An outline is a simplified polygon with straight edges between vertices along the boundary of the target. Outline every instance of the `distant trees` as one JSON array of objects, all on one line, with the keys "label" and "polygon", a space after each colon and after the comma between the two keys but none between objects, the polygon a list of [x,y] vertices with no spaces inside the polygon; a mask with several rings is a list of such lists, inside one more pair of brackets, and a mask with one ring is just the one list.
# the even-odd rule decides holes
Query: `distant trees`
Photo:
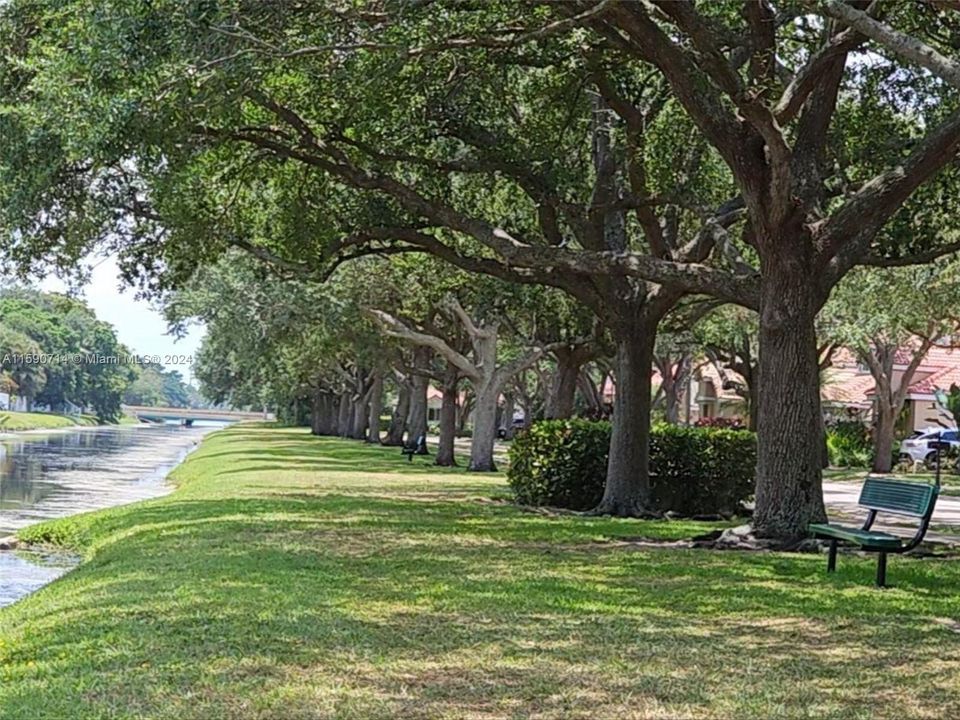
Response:
[{"label": "distant trees", "polygon": [[931,349],[937,346],[956,347],[960,342],[960,263],[944,259],[926,266],[882,271],[866,268],[851,273],[838,287],[825,308],[821,322],[828,337],[835,343],[849,347],[874,378],[874,472],[889,472],[892,465],[896,426],[915,376]]},{"label": "distant trees", "polygon": [[123,394],[136,375],[130,351],[119,342],[112,327],[101,320],[81,301],[54,293],[44,293],[24,288],[8,288],[0,292],[0,350],[3,354],[4,385],[11,395],[25,398],[28,408],[36,404],[60,411],[72,406],[91,409],[104,423],[118,419]]},{"label": "distant trees", "polygon": [[279,278],[264,271],[262,264],[237,251],[197,273],[191,281],[167,297],[166,316],[175,327],[200,319],[207,330],[193,369],[204,395],[215,403],[229,403],[238,407],[273,407],[284,420],[309,423],[316,433],[363,439],[379,433],[369,414],[372,395],[386,378],[381,364],[388,351],[370,319],[363,315],[361,297],[367,278],[324,285]]},{"label": "distant trees", "polygon": [[[572,314],[560,295],[537,288],[522,288],[490,278],[477,279],[431,258],[367,258],[343,267],[323,284],[276,277],[244,253],[233,252],[221,262],[198,272],[190,283],[167,297],[167,316],[174,325],[201,319],[208,330],[194,369],[204,393],[216,402],[273,407],[287,422],[309,422],[314,432],[391,443],[404,435],[410,443],[427,430],[427,386],[432,383],[442,393],[437,464],[453,464],[457,418],[469,410],[461,405],[461,390],[469,390],[472,430],[470,470],[494,470],[493,446],[499,425],[510,426],[511,409],[501,406],[501,399],[515,395],[513,381],[522,371],[534,368],[552,378],[562,365],[551,353],[574,353],[572,387],[566,389],[565,412],[572,413],[578,373],[585,362],[599,352],[595,328]],[[380,433],[379,420],[387,397],[395,399],[394,414],[385,436]],[[552,380],[539,385],[542,397],[534,403],[521,392],[528,408],[545,406],[556,385]],[[139,391],[145,381],[136,383],[130,392]],[[576,336],[582,329],[592,334],[583,338]],[[592,349],[581,354],[582,345]]]},{"label": "distant trees", "polygon": [[123,403],[130,405],[181,407],[192,406],[196,401],[191,387],[185,382],[181,373],[176,370],[168,370],[160,363],[149,362],[135,366],[136,377],[123,392]]},{"label": "distant trees", "polygon": [[25,356],[39,356],[42,351],[41,347],[33,338],[6,325],[0,325],[0,346],[2,374],[1,382],[3,391],[12,397],[24,397],[29,408],[38,394],[42,391],[47,381],[47,373],[41,363],[25,362],[17,358]]}]

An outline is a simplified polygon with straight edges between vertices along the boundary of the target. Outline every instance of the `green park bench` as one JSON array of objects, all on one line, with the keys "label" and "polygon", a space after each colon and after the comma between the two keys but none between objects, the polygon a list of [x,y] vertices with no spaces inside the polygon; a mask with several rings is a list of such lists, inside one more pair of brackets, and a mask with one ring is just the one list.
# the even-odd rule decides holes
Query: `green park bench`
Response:
[{"label": "green park bench", "polygon": [[426,435],[419,435],[413,443],[405,443],[401,450],[402,455],[407,456],[408,461],[412,462],[413,455],[425,455],[429,454],[426,445]]},{"label": "green park bench", "polygon": [[[864,483],[859,499],[859,505],[867,509],[868,513],[865,523],[859,528],[827,523],[810,524],[809,531],[817,538],[830,539],[827,572],[835,572],[838,544],[842,541],[861,547],[865,551],[878,553],[876,583],[877,587],[885,587],[887,555],[905,553],[917,547],[927,532],[939,492],[939,483],[933,485],[882,478],[868,478]],[[919,518],[919,526],[913,538],[907,540],[891,534],[871,529],[878,513],[888,513]]]}]

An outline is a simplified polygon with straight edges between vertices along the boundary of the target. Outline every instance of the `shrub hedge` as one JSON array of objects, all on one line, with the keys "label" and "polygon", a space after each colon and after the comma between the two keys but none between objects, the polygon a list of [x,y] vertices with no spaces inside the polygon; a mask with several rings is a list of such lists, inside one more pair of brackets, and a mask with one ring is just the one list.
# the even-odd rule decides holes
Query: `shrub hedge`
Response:
[{"label": "shrub hedge", "polygon": [[[735,512],[753,493],[756,456],[756,441],[754,433],[742,430],[660,425],[651,430],[651,490],[656,509],[687,515],[696,515]],[[517,435],[509,449],[510,461],[508,477],[516,502],[528,505],[540,505],[586,510],[598,505],[603,493],[611,432],[611,423],[577,419],[538,421],[528,430]]]},{"label": "shrub hedge", "polygon": [[826,438],[827,449],[830,465],[838,467],[847,467],[866,468],[872,464],[874,451],[867,426],[858,420],[846,421],[833,422],[827,429]]}]

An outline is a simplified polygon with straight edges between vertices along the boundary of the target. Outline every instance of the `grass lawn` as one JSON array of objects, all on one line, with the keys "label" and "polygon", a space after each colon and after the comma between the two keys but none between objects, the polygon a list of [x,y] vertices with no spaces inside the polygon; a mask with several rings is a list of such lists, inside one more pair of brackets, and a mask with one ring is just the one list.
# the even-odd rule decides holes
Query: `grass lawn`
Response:
[{"label": "grass lawn", "polygon": [[0,432],[12,432],[39,429],[54,429],[72,427],[79,425],[96,425],[96,419],[89,420],[87,416],[67,416],[54,413],[5,411],[0,413]]},{"label": "grass lawn", "polygon": [[[81,426],[96,426],[100,424],[96,416],[87,414],[71,416],[46,412],[31,412],[1,411],[0,416],[0,433],[7,432],[16,432],[28,430],[60,429]],[[139,420],[133,416],[122,415],[118,420],[117,424],[123,425],[130,424],[139,424]]]},{"label": "grass lawn", "polygon": [[298,430],[240,425],[214,434],[173,474],[180,489],[165,498],[37,526],[20,533],[25,539],[53,541],[83,549],[86,564],[33,596],[0,611],[0,717],[219,718],[523,717],[570,718],[960,717],[960,561],[891,559],[892,590],[873,589],[874,560],[841,556],[838,574],[827,578],[821,556],[636,548],[621,539],[686,537],[709,527],[695,522],[631,521],[526,513],[490,498],[506,495],[502,476],[478,476],[403,462],[398,451],[309,436]]}]

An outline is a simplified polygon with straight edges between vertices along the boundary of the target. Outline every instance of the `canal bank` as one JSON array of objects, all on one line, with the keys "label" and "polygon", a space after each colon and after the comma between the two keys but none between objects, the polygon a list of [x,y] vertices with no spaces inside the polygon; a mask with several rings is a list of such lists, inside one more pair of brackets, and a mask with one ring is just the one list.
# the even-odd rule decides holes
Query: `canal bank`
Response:
[{"label": "canal bank", "polygon": [[[407,462],[397,449],[310,435],[307,430],[243,425],[212,434],[171,474],[176,490],[161,498],[30,527],[23,537],[63,543],[84,553],[85,563],[62,578],[0,612],[0,719],[249,720],[344,718],[849,717],[854,707],[862,717],[960,717],[960,667],[951,617],[957,619],[960,564],[950,559],[896,560],[897,587],[879,593],[872,585],[876,559],[845,556],[833,577],[824,578],[822,557],[812,554],[675,549],[669,541],[706,533],[716,524],[681,520],[639,520],[532,512],[502,501],[507,489],[503,475],[434,466],[430,457]],[[924,699],[923,712],[903,701]],[[854,662],[867,646],[870,662]]]},{"label": "canal bank", "polygon": [[[70,429],[84,427],[99,426],[96,417],[89,415],[72,416],[49,412],[0,411],[0,433],[7,434],[34,431],[42,431]],[[121,423],[134,422],[133,418],[122,417]]]},{"label": "canal bank", "polygon": [[87,427],[63,431],[0,436],[0,547],[0,606],[11,603],[54,579],[76,564],[76,558],[64,553],[33,552],[22,544],[13,553],[9,550],[16,533],[33,524],[164,495],[173,488],[164,480],[207,433],[219,426],[201,426],[186,428],[170,425]]}]

